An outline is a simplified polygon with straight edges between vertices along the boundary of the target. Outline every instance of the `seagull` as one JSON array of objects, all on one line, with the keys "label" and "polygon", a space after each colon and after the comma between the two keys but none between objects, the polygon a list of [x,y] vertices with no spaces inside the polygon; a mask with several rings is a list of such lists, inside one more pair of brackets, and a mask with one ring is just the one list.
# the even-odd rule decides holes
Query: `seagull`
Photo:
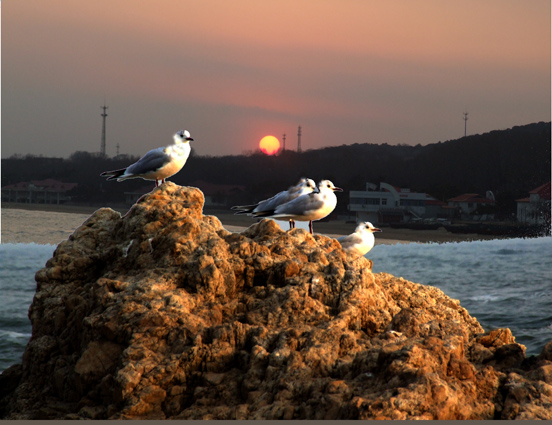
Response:
[{"label": "seagull", "polygon": [[373,248],[375,241],[374,232],[381,232],[382,230],[373,226],[370,222],[362,222],[356,227],[355,232],[349,235],[341,237],[337,239],[340,243],[346,252],[363,256]]},{"label": "seagull", "polygon": [[312,222],[319,220],[329,215],[335,208],[337,204],[337,198],[334,192],[343,190],[335,186],[330,180],[322,180],[318,185],[318,191],[302,195],[284,204],[279,205],[272,211],[263,211],[252,215],[256,217],[268,217],[278,219],[284,219],[302,221],[309,221],[309,231],[313,235],[313,227]]},{"label": "seagull", "polygon": [[[291,201],[296,198],[305,194],[311,193],[317,190],[315,182],[311,179],[303,177],[299,181],[296,186],[292,186],[285,191],[282,191],[270,198],[259,202],[253,205],[234,206],[230,209],[234,210],[238,210],[235,214],[237,215],[242,214],[246,214],[250,216],[254,216],[258,213],[269,212],[273,211],[277,206]],[[295,223],[293,219],[290,219],[290,229],[295,227]]]},{"label": "seagull", "polygon": [[157,188],[159,185],[159,179],[163,184],[166,178],[170,177],[180,171],[188,159],[191,149],[189,142],[194,140],[187,130],[181,130],[174,134],[174,143],[165,147],[154,149],[148,152],[134,164],[122,169],[104,172],[99,175],[104,176],[108,176],[107,180],[117,179],[117,181],[121,181],[133,178],[141,178],[147,180],[155,180]]}]

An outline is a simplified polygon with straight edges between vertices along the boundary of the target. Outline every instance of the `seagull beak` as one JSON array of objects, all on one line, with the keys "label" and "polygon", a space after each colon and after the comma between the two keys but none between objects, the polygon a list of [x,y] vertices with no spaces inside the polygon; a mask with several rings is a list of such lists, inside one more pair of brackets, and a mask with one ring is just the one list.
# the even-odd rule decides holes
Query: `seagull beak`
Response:
[{"label": "seagull beak", "polygon": [[382,232],[382,230],[378,228],[374,228],[373,227],[372,232]]},{"label": "seagull beak", "polygon": [[336,191],[341,192],[344,190],[338,187],[334,187],[333,189],[334,193]]},{"label": "seagull beak", "polygon": [[190,141],[194,141],[194,139],[190,137],[188,137],[184,140]]}]

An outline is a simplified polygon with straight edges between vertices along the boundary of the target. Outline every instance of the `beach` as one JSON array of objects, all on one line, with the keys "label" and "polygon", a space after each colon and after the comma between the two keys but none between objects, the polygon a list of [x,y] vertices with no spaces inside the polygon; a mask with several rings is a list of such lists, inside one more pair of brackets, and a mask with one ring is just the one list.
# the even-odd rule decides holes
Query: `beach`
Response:
[{"label": "beach", "polygon": [[[43,204],[2,203],[2,243],[44,243],[57,244],[61,241],[60,237],[68,236],[88,217],[102,206],[55,205]],[[468,234],[455,234],[448,232],[442,227],[436,230],[423,230],[399,229],[388,227],[381,227],[382,232],[376,233],[376,244],[391,244],[415,242],[420,243],[442,243],[498,239],[490,235]],[[252,217],[234,214],[229,210],[209,208],[204,208],[203,214],[216,216],[227,230],[233,232],[241,232],[256,222]],[[314,232],[330,237],[337,237],[354,232],[356,224],[341,220],[331,220],[314,222]],[[34,212],[33,217],[35,222],[39,220],[35,217],[40,217],[40,212],[49,213],[42,216],[54,217],[51,213],[74,214],[72,218],[68,216],[56,216],[64,220],[50,220],[43,230],[40,235],[33,236],[29,226],[37,225],[41,223],[33,223],[25,213],[17,214],[17,210],[30,212]],[[129,206],[121,205],[109,206],[123,215],[129,210]],[[57,232],[50,226],[65,226],[64,233]]]}]

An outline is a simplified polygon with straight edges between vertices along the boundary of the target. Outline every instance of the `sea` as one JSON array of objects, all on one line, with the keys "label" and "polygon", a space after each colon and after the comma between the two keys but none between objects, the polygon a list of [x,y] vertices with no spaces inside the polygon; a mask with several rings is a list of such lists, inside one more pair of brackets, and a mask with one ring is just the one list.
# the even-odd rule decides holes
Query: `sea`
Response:
[{"label": "sea", "polygon": [[[538,355],[546,343],[552,340],[552,236],[523,239],[509,239],[446,243],[413,243],[377,244],[366,256],[373,261],[373,273],[385,272],[414,282],[437,287],[450,297],[459,300],[462,306],[487,330],[504,327],[510,328],[517,342],[526,346],[528,355]],[[52,256],[57,244],[68,237],[89,215],[17,210],[2,210],[2,242],[0,248],[0,373],[13,364],[21,363],[21,358],[32,331],[27,313],[37,287],[33,276]]]}]

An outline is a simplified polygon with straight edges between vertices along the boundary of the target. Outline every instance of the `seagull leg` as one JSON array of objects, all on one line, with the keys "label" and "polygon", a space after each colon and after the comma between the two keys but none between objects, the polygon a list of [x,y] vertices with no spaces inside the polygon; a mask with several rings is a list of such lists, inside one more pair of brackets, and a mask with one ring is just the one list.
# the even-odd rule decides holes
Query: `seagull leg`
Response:
[{"label": "seagull leg", "polygon": [[309,230],[312,235],[313,233],[313,226],[312,221],[309,221]]},{"label": "seagull leg", "polygon": [[161,179],[161,184],[164,184],[165,183],[165,179],[163,179],[165,178]]},{"label": "seagull leg", "polygon": [[159,185],[157,177],[155,180],[156,184],[156,187],[160,186]]}]

